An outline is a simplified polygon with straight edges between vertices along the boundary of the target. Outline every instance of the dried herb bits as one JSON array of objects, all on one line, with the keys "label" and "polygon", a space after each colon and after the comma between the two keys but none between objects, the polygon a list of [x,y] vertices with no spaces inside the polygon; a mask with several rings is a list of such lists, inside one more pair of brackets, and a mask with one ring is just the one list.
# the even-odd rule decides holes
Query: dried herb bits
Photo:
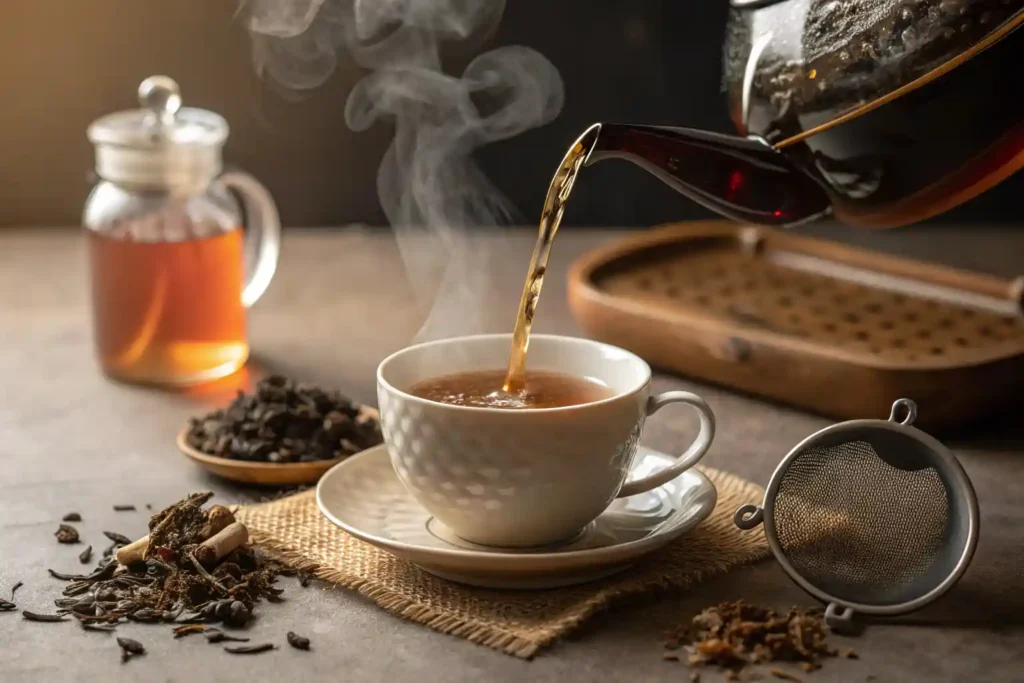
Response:
[{"label": "dried herb bits", "polygon": [[116,639],[118,645],[121,649],[121,661],[126,662],[133,657],[143,655],[146,651],[144,646],[139,642],[129,638],[119,637]]}]

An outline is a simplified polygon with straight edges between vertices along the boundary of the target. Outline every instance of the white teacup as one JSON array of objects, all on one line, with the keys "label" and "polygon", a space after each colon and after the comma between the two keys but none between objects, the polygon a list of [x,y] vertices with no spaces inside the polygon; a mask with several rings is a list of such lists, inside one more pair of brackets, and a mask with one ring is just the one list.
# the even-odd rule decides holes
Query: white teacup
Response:
[{"label": "white teacup", "polygon": [[[704,400],[694,394],[678,390],[650,396],[651,370],[645,361],[630,352],[591,340],[545,335],[531,335],[528,367],[588,378],[609,386],[613,396],[591,403],[556,408],[506,409],[457,406],[422,399],[406,392],[416,382],[458,372],[501,369],[507,364],[511,334],[454,338],[409,347],[386,358],[377,370],[377,390],[384,436],[396,473],[419,502],[439,521],[463,539],[482,545],[516,547],[547,545],[573,537],[606,509],[615,498],[634,495],[662,485],[696,464],[707,451],[715,433],[714,415]],[[647,416],[670,403],[683,403],[697,410],[701,429],[695,440],[670,469],[624,484]]]}]

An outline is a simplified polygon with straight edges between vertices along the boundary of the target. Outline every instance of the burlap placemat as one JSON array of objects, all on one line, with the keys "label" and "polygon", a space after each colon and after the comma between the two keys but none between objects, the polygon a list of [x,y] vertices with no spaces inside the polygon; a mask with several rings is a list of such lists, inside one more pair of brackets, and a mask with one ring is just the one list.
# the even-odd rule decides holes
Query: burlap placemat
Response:
[{"label": "burlap placemat", "polygon": [[584,585],[541,591],[499,591],[468,587],[439,579],[390,554],[353,537],[333,525],[318,511],[313,490],[263,504],[242,508],[237,515],[248,527],[253,541],[292,568],[308,571],[319,579],[360,592],[394,615],[524,658],[532,657],[538,650],[571,631],[594,613],[628,596],[660,590],[685,588],[704,578],[767,556],[767,546],[760,531],[742,532],[734,527],[731,516],[740,505],[763,500],[764,489],[735,475],[709,468],[701,468],[719,490],[717,508],[698,528],[620,574]]}]

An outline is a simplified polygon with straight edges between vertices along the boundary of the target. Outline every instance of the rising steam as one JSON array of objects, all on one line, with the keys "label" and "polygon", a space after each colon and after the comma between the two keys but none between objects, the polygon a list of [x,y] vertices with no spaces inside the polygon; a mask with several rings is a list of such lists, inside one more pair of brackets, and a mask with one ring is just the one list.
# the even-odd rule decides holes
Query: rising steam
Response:
[{"label": "rising steam", "polygon": [[484,36],[496,28],[504,9],[504,0],[243,0],[257,69],[262,75],[290,88],[310,89],[325,83],[344,54],[370,72],[349,94],[344,117],[350,128],[361,132],[380,120],[393,121],[395,136],[381,163],[376,181],[380,203],[395,232],[412,286],[431,308],[418,337],[424,339],[471,332],[487,282],[487,257],[479,232],[508,222],[512,208],[471,159],[474,149],[550,122],[563,108],[563,85],[557,69],[538,52],[519,46],[497,48],[476,57],[459,77],[443,72],[441,44]]}]

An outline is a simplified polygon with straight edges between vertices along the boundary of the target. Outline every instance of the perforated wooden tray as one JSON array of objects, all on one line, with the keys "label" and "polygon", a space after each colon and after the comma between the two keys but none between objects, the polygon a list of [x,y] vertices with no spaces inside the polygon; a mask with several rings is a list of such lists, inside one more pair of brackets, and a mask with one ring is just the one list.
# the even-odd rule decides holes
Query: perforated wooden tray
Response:
[{"label": "perforated wooden tray", "polygon": [[1011,409],[1024,395],[1024,317],[1021,310],[1024,279],[1011,281],[888,256],[798,235],[722,222],[701,222],[664,227],[593,251],[574,263],[570,277],[570,304],[581,325],[592,336],[637,352],[654,366],[778,400],[836,418],[886,417],[894,399],[907,396],[921,404],[922,425],[933,430],[952,428],[985,414]]}]

